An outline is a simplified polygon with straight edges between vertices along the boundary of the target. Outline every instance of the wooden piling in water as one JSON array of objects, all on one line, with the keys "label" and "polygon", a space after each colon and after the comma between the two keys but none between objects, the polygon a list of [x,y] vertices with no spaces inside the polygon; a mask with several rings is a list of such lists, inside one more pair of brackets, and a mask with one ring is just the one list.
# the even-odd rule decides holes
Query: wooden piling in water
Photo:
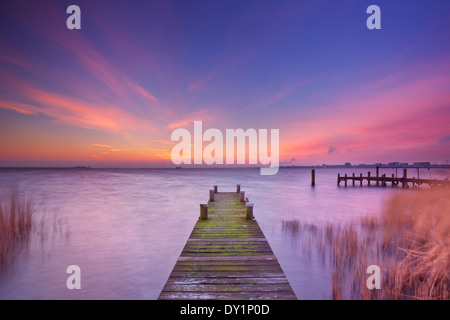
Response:
[{"label": "wooden piling in water", "polygon": [[311,174],[311,186],[315,186],[315,169],[312,169]]},{"label": "wooden piling in water", "polygon": [[368,175],[368,179],[367,177],[368,182],[368,186],[370,186],[370,178],[371,174],[369,170]]},{"label": "wooden piling in water", "polygon": [[405,167],[403,170],[402,186],[402,188],[406,188],[407,187],[407,183],[406,178],[407,180],[407,170]]},{"label": "wooden piling in water", "polygon": [[218,191],[218,186],[216,185],[214,185],[214,192],[217,193]]}]

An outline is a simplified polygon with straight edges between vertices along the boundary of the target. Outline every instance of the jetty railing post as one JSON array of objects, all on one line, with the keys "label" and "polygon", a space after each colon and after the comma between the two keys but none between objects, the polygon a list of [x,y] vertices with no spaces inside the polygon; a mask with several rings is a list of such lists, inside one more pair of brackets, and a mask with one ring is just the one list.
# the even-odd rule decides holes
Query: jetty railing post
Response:
[{"label": "jetty railing post", "polygon": [[376,166],[376,185],[379,185],[379,166]]},{"label": "jetty railing post", "polygon": [[312,169],[311,174],[311,186],[315,186],[315,169]]},{"label": "jetty railing post", "polygon": [[407,175],[407,170],[405,167],[403,170],[402,186],[402,188],[406,188],[407,186],[407,181],[406,183]]},{"label": "jetty railing post", "polygon": [[213,202],[215,197],[215,193],[214,189],[210,189],[209,192],[209,201]]},{"label": "jetty railing post", "polygon": [[362,186],[363,181],[363,177],[361,172],[360,174],[360,186]]},{"label": "jetty railing post", "polygon": [[352,173],[352,185],[355,186],[355,173]]},{"label": "jetty railing post", "polygon": [[239,184],[237,184],[237,193],[240,193],[241,191],[241,185]]},{"label": "jetty railing post", "polygon": [[240,202],[245,202],[245,191],[240,191]]},{"label": "jetty railing post", "polygon": [[246,218],[247,220],[251,220],[254,219],[253,210],[253,204],[247,203],[246,206]]},{"label": "jetty railing post", "polygon": [[217,193],[218,191],[218,186],[216,185],[214,185],[214,192]]},{"label": "jetty railing post", "polygon": [[208,205],[206,204],[200,204],[200,218],[201,220],[205,220],[208,219]]},{"label": "jetty railing post", "polygon": [[367,177],[368,182],[368,186],[370,186],[370,180],[371,174],[369,170],[368,175],[368,179]]},{"label": "jetty railing post", "polygon": [[382,177],[382,187],[386,187],[386,174],[383,174]]},{"label": "jetty railing post", "polygon": [[347,187],[347,174],[345,174],[345,187]]}]

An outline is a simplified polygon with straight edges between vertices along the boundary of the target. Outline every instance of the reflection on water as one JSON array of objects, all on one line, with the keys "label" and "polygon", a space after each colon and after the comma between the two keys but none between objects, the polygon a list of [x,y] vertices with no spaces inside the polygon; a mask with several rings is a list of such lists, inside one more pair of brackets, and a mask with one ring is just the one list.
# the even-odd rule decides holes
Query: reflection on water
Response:
[{"label": "reflection on water", "polygon": [[[214,185],[218,185],[220,190],[235,190],[235,185],[240,184],[255,207],[255,215],[299,299],[322,299],[331,297],[331,276],[321,257],[312,251],[308,260],[303,255],[305,248],[291,237],[290,232],[283,232],[282,221],[295,219],[303,223],[320,225],[345,222],[364,215],[375,216],[379,213],[383,202],[392,192],[406,192],[392,188],[362,187],[336,187],[337,172],[351,174],[352,170],[316,169],[316,188],[310,186],[310,169],[281,169],[276,176],[261,176],[258,169],[187,169],[179,170],[159,169],[137,170],[56,169],[36,170],[0,170],[0,195],[7,194],[12,186],[17,186],[21,192],[32,197],[37,206],[36,217],[49,220],[48,227],[61,224],[62,230],[58,236],[51,231],[43,251],[40,237],[35,235],[29,249],[13,267],[0,272],[0,299],[156,299],[169,275],[199,215],[199,204],[208,201],[208,190]],[[67,266],[76,264],[81,267],[82,289],[70,291],[66,288]],[[448,171],[430,171],[434,178],[448,175]]]}]

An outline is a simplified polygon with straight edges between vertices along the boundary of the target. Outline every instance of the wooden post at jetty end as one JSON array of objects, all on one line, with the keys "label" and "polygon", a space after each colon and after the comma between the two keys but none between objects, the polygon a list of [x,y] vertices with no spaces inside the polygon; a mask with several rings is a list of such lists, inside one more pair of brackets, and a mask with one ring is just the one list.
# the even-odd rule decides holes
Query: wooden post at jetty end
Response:
[{"label": "wooden post at jetty end", "polygon": [[245,202],[245,191],[240,191],[239,193],[240,197],[240,201],[243,202]]},{"label": "wooden post at jetty end", "polygon": [[253,212],[253,206],[255,205],[248,203],[246,205],[246,218],[247,220],[251,220],[254,219]]},{"label": "wooden post at jetty end", "polygon": [[207,220],[208,218],[208,204],[200,204],[200,219],[203,220]]},{"label": "wooden post at jetty end", "polygon": [[315,186],[315,169],[312,169],[311,174],[311,186]]}]

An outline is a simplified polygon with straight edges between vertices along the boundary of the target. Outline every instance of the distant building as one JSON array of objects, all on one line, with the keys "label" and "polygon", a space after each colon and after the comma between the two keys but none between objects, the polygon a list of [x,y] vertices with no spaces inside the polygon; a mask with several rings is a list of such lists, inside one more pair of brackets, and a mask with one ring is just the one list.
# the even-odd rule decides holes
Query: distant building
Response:
[{"label": "distant building", "polygon": [[351,167],[351,163],[350,162],[346,162],[345,165],[347,167]]},{"label": "distant building", "polygon": [[430,166],[430,162],[415,162],[414,161],[413,166],[418,167],[428,167]]},{"label": "distant building", "polygon": [[400,163],[398,162],[392,162],[388,163],[388,166],[392,166],[396,167],[400,165]]},{"label": "distant building", "polygon": [[408,166],[410,165],[407,163],[400,163],[399,166],[403,167]]}]

